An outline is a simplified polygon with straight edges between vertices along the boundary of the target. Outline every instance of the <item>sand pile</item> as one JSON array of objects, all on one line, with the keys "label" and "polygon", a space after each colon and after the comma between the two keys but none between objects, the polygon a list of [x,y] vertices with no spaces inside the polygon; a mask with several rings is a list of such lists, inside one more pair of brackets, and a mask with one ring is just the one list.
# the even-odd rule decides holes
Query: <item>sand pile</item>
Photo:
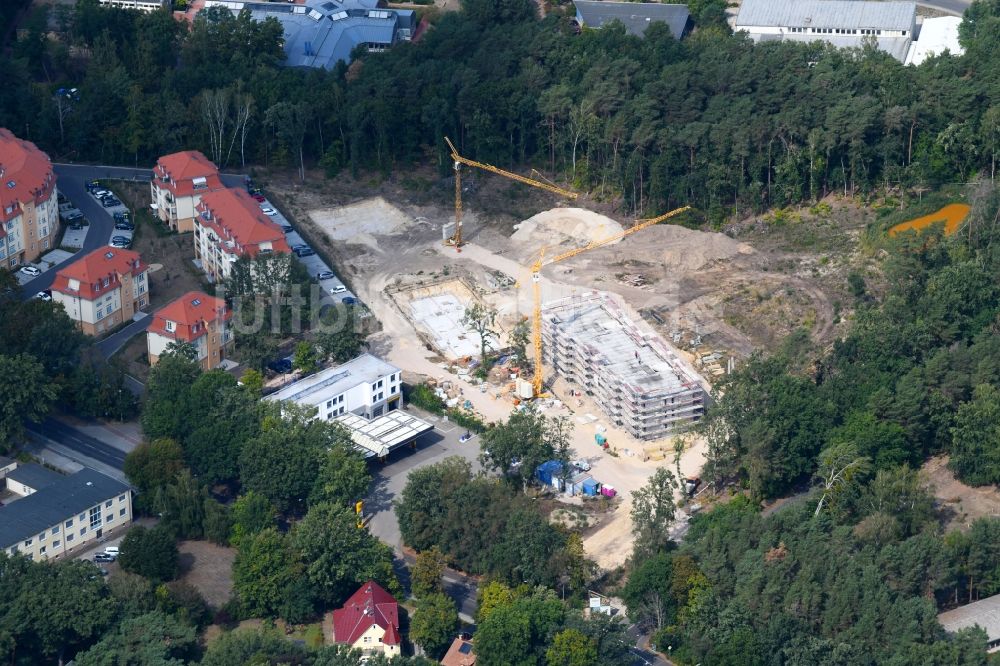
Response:
[{"label": "sand pile", "polygon": [[696,231],[683,227],[665,224],[660,225],[638,232],[632,242],[639,244],[637,255],[648,255],[651,260],[660,262],[666,266],[689,270],[698,270],[716,261],[727,259],[739,255],[752,254],[753,250],[751,246],[737,241],[721,233]]},{"label": "sand pile", "polygon": [[557,246],[564,243],[580,246],[612,236],[623,231],[622,225],[612,219],[589,210],[578,208],[555,208],[538,214],[520,223],[511,238],[515,242],[532,246],[533,250],[539,249],[543,246]]}]

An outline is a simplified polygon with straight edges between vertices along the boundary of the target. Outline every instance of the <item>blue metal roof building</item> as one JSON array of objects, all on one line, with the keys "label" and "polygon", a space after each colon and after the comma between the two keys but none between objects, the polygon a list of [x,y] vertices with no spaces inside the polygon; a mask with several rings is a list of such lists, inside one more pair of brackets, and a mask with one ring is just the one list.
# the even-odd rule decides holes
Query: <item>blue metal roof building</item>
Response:
[{"label": "blue metal roof building", "polygon": [[204,7],[223,6],[238,14],[246,8],[254,20],[262,21],[270,17],[276,18],[283,25],[285,42],[286,64],[290,66],[334,68],[339,61],[350,62],[352,50],[361,45],[372,51],[382,51],[401,41],[409,41],[416,29],[416,13],[411,10],[379,8],[379,0],[309,0],[304,4],[291,4],[226,0],[207,0]]}]

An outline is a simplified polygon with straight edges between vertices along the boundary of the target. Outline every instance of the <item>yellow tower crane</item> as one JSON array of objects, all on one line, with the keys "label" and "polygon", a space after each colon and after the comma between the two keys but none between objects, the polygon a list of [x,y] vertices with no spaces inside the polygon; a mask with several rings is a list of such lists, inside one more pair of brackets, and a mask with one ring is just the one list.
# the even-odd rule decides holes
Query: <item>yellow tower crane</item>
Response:
[{"label": "yellow tower crane", "polygon": [[542,395],[543,381],[543,358],[540,275],[542,267],[556,263],[583,253],[609,244],[689,210],[691,206],[685,206],[656,217],[636,220],[635,225],[619,233],[606,238],[594,241],[585,246],[571,250],[552,256],[549,260],[545,261],[545,247],[541,251],[539,257],[531,268],[533,294],[534,298],[533,325],[534,366],[533,393],[536,398]]},{"label": "yellow tower crane", "polygon": [[453,235],[444,242],[449,245],[454,245],[459,252],[462,245],[462,207],[461,184],[461,165],[465,165],[503,176],[507,178],[575,200],[579,194],[550,184],[513,173],[488,164],[478,162],[461,156],[448,137],[444,137],[454,162],[455,182],[455,229]]}]

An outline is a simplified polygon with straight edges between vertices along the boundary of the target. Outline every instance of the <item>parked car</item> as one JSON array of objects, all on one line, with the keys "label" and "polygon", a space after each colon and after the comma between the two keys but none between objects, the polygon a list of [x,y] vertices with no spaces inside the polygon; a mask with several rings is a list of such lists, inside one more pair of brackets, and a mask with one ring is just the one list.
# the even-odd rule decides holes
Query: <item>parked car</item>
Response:
[{"label": "parked car", "polygon": [[308,247],[304,247],[294,251],[297,256],[301,258],[309,256],[313,256],[316,254],[315,251]]},{"label": "parked car", "polygon": [[571,462],[571,466],[582,472],[589,472],[591,469],[591,465],[587,461],[582,459],[578,459]]},{"label": "parked car", "polygon": [[113,197],[101,199],[102,207],[109,208],[121,205],[121,201]]},{"label": "parked car", "polygon": [[338,285],[329,289],[330,294],[338,294],[345,293],[347,290],[344,285]]},{"label": "parked car", "polygon": [[128,222],[119,222],[114,225],[114,230],[130,231],[134,231],[134,225]]},{"label": "parked car", "polygon": [[294,230],[292,226],[288,225],[281,225],[281,228],[284,233],[292,233]]},{"label": "parked car", "polygon": [[52,299],[50,290],[44,290],[37,293],[33,298],[44,301],[51,301]]},{"label": "parked car", "polygon": [[84,228],[84,224],[78,221],[77,222],[70,223],[69,228],[73,230],[80,230]]},{"label": "parked car", "polygon": [[292,363],[289,359],[285,358],[271,362],[267,366],[268,368],[277,373],[282,374],[288,373],[292,371]]},{"label": "parked car", "polygon": [[358,302],[356,298],[351,296],[347,296],[342,298],[342,303],[346,305],[354,305]]},{"label": "parked car", "polygon": [[263,195],[259,194],[254,194],[253,193],[252,198],[258,202],[262,203],[266,201],[266,199]]},{"label": "parked car", "polygon": [[122,236],[115,236],[110,241],[109,245],[116,248],[123,249],[127,248],[131,245],[131,241],[127,238]]},{"label": "parked car", "polygon": [[272,208],[268,206],[263,206],[261,209],[264,214],[268,216],[275,216],[278,212]]},{"label": "parked car", "polygon": [[116,556],[105,553],[97,553],[92,560],[95,562],[100,562],[107,563],[116,561]]},{"label": "parked car", "polygon": [[40,276],[42,271],[38,268],[30,265],[20,267],[20,273],[33,277]]},{"label": "parked car", "polygon": [[325,280],[330,279],[335,277],[334,273],[330,271],[321,271],[316,274],[317,280]]}]

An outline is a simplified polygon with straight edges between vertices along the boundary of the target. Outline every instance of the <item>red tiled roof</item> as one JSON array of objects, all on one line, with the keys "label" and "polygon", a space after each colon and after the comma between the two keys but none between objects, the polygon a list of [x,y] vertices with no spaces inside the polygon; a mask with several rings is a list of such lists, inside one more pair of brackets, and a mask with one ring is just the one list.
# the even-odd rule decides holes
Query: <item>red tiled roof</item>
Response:
[{"label": "red tiled roof", "polygon": [[18,139],[9,129],[0,128],[0,220],[6,222],[21,213],[21,203],[32,201],[40,203],[46,200],[52,193],[55,183],[55,176],[49,157],[30,141]]},{"label": "red tiled roof", "polygon": [[441,661],[441,666],[473,666],[476,662],[476,656],[474,652],[472,642],[458,637],[453,642],[449,649]]},{"label": "red tiled roof", "polygon": [[389,645],[397,645],[401,642],[398,630],[398,604],[392,596],[373,580],[365,584],[349,598],[343,607],[332,612],[335,642],[352,645],[373,625],[377,625],[384,629],[383,643]]},{"label": "red tiled roof", "polygon": [[[229,188],[224,188],[203,195],[197,209],[200,213],[209,212],[210,218],[201,213],[196,221],[199,225],[212,228],[221,239],[220,249],[230,254],[255,256],[263,243],[270,242],[272,251],[286,253],[291,251],[279,226],[264,215],[258,203],[244,190]],[[225,243],[230,240],[235,243],[232,247]]]},{"label": "red tiled roof", "polygon": [[[120,286],[120,276],[129,273],[135,276],[146,270],[147,266],[142,263],[140,255],[134,251],[109,247],[103,247],[96,250],[58,271],[51,287],[53,291],[90,300],[116,289]],[[69,283],[71,279],[79,280],[80,285],[78,290],[69,289]],[[103,287],[103,281],[106,277],[109,281],[108,285]]]},{"label": "red tiled roof", "polygon": [[[197,178],[205,178],[204,187],[199,188],[196,192],[201,193],[222,188],[223,184],[220,180],[217,167],[205,156],[199,151],[184,151],[161,157],[154,168],[156,186],[167,189],[177,197],[190,196],[196,193],[193,181]],[[164,176],[169,176],[169,183],[161,180]]]},{"label": "red tiled roof", "polygon": [[[226,306],[225,301],[199,291],[190,291],[154,313],[152,322],[147,331],[172,339],[193,342],[208,333],[208,323],[219,320],[228,321],[232,316],[232,312]],[[167,331],[166,321],[174,322],[174,331]]]}]

